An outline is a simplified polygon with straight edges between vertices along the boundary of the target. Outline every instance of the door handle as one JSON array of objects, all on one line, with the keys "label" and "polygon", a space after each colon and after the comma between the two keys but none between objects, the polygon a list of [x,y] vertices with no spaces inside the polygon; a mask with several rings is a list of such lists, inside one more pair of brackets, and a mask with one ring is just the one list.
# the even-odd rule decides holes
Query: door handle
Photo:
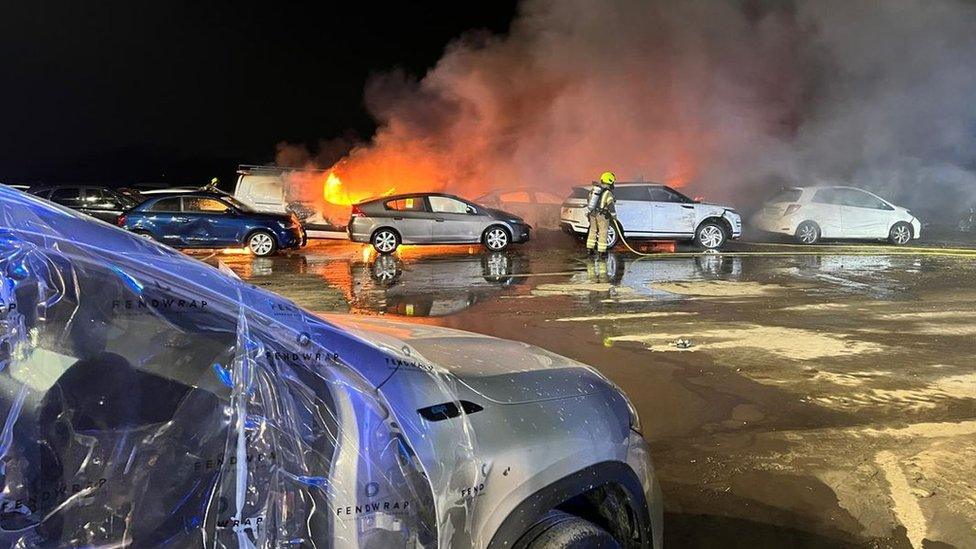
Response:
[{"label": "door handle", "polygon": [[444,222],[445,220],[446,219],[438,218],[434,218],[435,222]]},{"label": "door handle", "polygon": [[392,219],[396,221],[402,221],[403,219],[403,217],[393,217]]},{"label": "door handle", "polygon": [[687,209],[694,209],[694,206],[690,205],[683,205],[680,207]]},{"label": "door handle", "polygon": [[173,221],[176,222],[183,223],[188,222],[188,218],[182,217],[172,217]]}]

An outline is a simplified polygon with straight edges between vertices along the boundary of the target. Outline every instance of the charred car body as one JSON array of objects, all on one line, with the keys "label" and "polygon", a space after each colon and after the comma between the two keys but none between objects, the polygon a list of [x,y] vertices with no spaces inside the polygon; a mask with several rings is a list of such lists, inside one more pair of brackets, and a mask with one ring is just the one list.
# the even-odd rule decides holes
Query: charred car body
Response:
[{"label": "charred car body", "polygon": [[0,400],[3,411],[1,544],[5,546],[130,546],[477,547],[535,547],[559,531],[592,544],[661,547],[660,498],[636,414],[621,392],[591,368],[529,345],[430,326],[401,324],[382,319],[314,316],[288,301],[156,243],[8,189],[0,188]]}]

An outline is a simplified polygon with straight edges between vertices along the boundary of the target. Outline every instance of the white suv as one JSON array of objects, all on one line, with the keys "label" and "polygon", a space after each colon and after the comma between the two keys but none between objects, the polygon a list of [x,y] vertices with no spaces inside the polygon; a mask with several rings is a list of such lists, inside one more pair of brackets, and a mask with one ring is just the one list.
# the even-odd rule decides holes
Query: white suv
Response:
[{"label": "white suv", "polygon": [[802,244],[815,244],[822,238],[859,239],[886,239],[893,244],[902,245],[920,237],[921,223],[909,210],[892,204],[872,193],[861,189],[843,186],[819,186],[815,187],[798,187],[785,189],[764,203],[763,207],[752,219],[753,224],[762,231],[791,235]]},{"label": "white suv", "polygon": [[[698,202],[667,186],[653,183],[618,183],[613,188],[616,204],[617,218],[623,228],[626,238],[651,238],[673,240],[693,240],[703,247],[710,249],[720,249],[728,239],[737,239],[741,235],[742,225],[740,215],[730,207]],[[575,187],[569,197],[563,202],[560,218],[560,225],[565,231],[579,235],[586,235],[589,225],[586,208],[589,189],[585,187]],[[619,239],[612,225],[608,237],[608,246],[612,248]]]}]

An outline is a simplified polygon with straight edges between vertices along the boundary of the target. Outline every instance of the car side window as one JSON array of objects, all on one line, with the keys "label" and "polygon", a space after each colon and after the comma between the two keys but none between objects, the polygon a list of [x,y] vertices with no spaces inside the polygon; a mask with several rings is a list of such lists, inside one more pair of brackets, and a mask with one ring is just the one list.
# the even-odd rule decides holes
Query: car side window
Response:
[{"label": "car side window", "polygon": [[838,194],[837,189],[830,188],[818,189],[811,200],[814,203],[840,205],[842,202]]},{"label": "car side window", "polygon": [[181,211],[180,202],[180,197],[173,197],[171,198],[161,199],[152,205],[149,209],[155,212],[177,212]]},{"label": "car side window", "polygon": [[843,203],[848,206],[873,209],[886,210],[891,209],[883,201],[872,195],[862,191],[854,189],[842,189],[842,193]]},{"label": "car side window", "polygon": [[65,205],[79,205],[81,200],[79,188],[60,188],[52,190],[50,200],[57,203]]},{"label": "car side window", "polygon": [[469,213],[469,208],[468,204],[452,198],[439,196],[429,196],[428,198],[432,212],[437,213],[441,213],[464,214]]},{"label": "car side window", "polygon": [[646,201],[650,200],[647,186],[621,186],[611,189],[616,200]]},{"label": "car side window", "polygon": [[408,197],[387,201],[384,206],[388,210],[412,212],[421,212],[425,211],[424,201],[423,197]]},{"label": "car side window", "polygon": [[[529,203],[531,200],[529,193],[524,191],[514,191],[501,194],[500,197],[501,201],[509,203]],[[433,200],[434,196],[430,198]]]},{"label": "car side window", "polygon": [[188,212],[215,213],[224,213],[228,211],[229,207],[221,201],[216,199],[204,197],[184,197],[183,204],[183,211]]},{"label": "car side window", "polygon": [[651,187],[647,190],[650,196],[649,200],[657,202],[662,202],[681,203],[685,202],[680,195],[664,187]]}]

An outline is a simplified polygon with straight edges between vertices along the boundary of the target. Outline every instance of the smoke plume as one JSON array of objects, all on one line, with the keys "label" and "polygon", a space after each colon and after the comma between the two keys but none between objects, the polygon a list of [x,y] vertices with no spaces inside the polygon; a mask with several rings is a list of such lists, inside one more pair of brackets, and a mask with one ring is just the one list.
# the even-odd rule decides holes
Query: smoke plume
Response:
[{"label": "smoke plume", "polygon": [[361,189],[364,196],[388,191],[445,190],[473,198],[490,189],[526,186],[560,192],[592,180],[603,170],[615,170],[619,180],[663,181],[715,200],[756,201],[758,189],[784,184],[844,183],[861,186],[915,207],[963,206],[973,195],[976,115],[976,7],[960,0],[673,1],[669,0],[524,0],[508,34],[500,36],[474,31],[449,44],[438,64],[419,80],[397,70],[374,78],[366,86],[366,104],[380,127],[370,141],[356,146],[332,168],[348,189]]}]

